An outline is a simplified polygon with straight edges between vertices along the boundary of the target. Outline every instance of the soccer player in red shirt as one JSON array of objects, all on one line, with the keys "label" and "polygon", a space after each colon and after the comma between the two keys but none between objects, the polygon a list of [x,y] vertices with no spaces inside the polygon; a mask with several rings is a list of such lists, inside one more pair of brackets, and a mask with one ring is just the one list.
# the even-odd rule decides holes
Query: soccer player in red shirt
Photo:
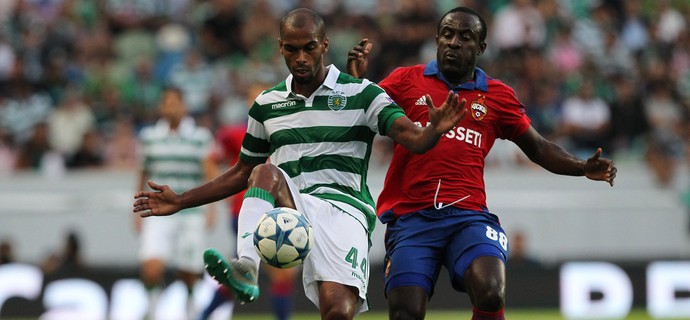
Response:
[{"label": "soccer player in red shirt", "polygon": [[[540,135],[532,126],[512,88],[488,75],[476,66],[477,59],[486,49],[487,24],[478,13],[466,7],[458,7],[447,12],[439,22],[436,36],[437,50],[436,60],[424,65],[397,68],[379,84],[415,123],[423,127],[428,125],[426,92],[435,101],[442,101],[450,89],[466,100],[467,116],[442,138],[436,147],[424,154],[414,154],[396,144],[382,192],[377,201],[377,213],[381,222],[386,223],[385,293],[389,304],[390,319],[423,319],[441,267],[447,267],[454,288],[469,295],[473,308],[473,319],[504,319],[505,264],[508,253],[508,241],[497,216],[488,211],[483,177],[485,159],[496,139],[507,139],[516,143],[531,161],[556,174],[587,177],[592,180],[607,181],[612,187],[617,170],[610,160],[602,158],[600,148],[587,160],[579,159]],[[367,70],[367,60],[372,44],[365,38],[348,54],[348,73],[361,78]]]}]

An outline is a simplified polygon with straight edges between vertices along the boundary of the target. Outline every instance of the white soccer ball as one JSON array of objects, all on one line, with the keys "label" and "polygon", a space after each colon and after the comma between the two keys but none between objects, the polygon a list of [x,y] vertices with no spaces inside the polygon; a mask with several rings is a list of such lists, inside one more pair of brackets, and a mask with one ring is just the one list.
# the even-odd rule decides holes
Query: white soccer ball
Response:
[{"label": "white soccer ball", "polygon": [[272,266],[280,268],[291,268],[303,263],[304,259],[309,255],[314,241],[314,237],[312,227],[308,220],[299,212],[293,209],[284,207],[279,207],[268,211],[258,221],[254,235],[254,246],[260,258],[266,263]]}]

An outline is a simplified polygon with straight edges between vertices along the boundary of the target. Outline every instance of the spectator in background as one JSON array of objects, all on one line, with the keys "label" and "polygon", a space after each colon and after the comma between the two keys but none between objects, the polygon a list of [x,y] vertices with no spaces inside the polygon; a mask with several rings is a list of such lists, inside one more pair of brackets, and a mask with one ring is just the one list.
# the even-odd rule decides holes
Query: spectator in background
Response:
[{"label": "spectator in background", "polygon": [[11,173],[15,169],[18,153],[17,147],[13,137],[0,125],[0,175]]},{"label": "spectator in background", "polygon": [[602,51],[602,56],[595,60],[598,66],[598,71],[607,77],[608,77],[616,73],[625,73],[634,76],[637,71],[635,68],[633,57],[630,50],[621,40],[617,31],[609,29],[607,29],[603,31],[604,33],[604,41]]},{"label": "spectator in background", "polygon": [[62,100],[49,116],[47,121],[48,127],[48,135],[51,148],[61,153],[66,159],[71,157],[81,148],[86,133],[94,129],[96,124],[96,120],[93,112],[90,107],[86,104],[82,97],[81,91],[75,87],[71,87],[66,89]]},{"label": "spectator in background", "polygon": [[637,56],[649,43],[650,40],[648,22],[642,11],[642,4],[640,0],[633,0],[631,1],[623,1],[623,17],[622,26],[620,32],[620,36],[621,40],[633,56]]},{"label": "spectator in background", "polygon": [[[197,126],[192,118],[188,116],[183,93],[180,89],[169,87],[163,91],[159,105],[160,120],[154,125],[145,128],[140,132],[141,170],[137,190],[144,190],[149,179],[163,181],[175,190],[186,190],[217,175],[218,171],[211,155],[213,144],[213,136],[207,129]],[[178,277],[188,288],[186,311],[191,318],[196,312],[193,302],[193,290],[204,269],[202,257],[205,246],[205,228],[212,226],[215,221],[214,205],[204,208],[191,208],[168,219],[142,219],[139,215],[135,215],[135,230],[140,233],[141,244],[139,254],[141,262],[141,279],[147,290],[149,297],[149,315],[155,317],[158,297],[162,289],[164,273],[168,264],[175,268]]]},{"label": "spectator in background", "polygon": [[609,104],[611,114],[610,118],[611,127],[609,140],[612,146],[611,150],[615,154],[623,153],[641,148],[644,142],[643,139],[649,130],[649,126],[644,105],[643,88],[636,86],[636,78],[628,74],[617,74],[612,77],[614,92],[614,98]]},{"label": "spectator in background", "polygon": [[[35,125],[29,140],[22,144],[19,149],[16,167],[17,169],[26,170],[39,170],[46,165],[43,161],[48,158],[46,156],[55,152],[50,146],[48,139],[48,126],[44,121]],[[63,156],[59,156],[61,160]]]},{"label": "spectator in background", "polygon": [[499,51],[509,52],[522,48],[539,48],[543,47],[546,36],[546,29],[543,18],[540,12],[534,4],[533,0],[510,0],[508,4],[500,9],[496,13],[491,27],[492,33],[492,40]]},{"label": "spectator in background", "polygon": [[156,78],[154,60],[150,57],[143,56],[138,59],[120,86],[122,99],[123,103],[131,106],[135,123],[152,124],[156,121],[156,108],[164,84]]},{"label": "spectator in background", "polygon": [[554,42],[546,50],[546,54],[551,62],[561,73],[566,74],[577,71],[582,66],[584,59],[584,54],[576,43],[572,36],[572,29],[570,25],[566,25],[557,31]]},{"label": "spectator in background", "polygon": [[518,230],[512,232],[512,237],[510,241],[510,253],[506,265],[506,269],[511,270],[536,271],[543,269],[543,265],[529,253],[527,240],[527,236],[524,231]]},{"label": "spectator in background", "polygon": [[212,60],[227,57],[243,57],[249,54],[242,39],[244,24],[242,17],[242,13],[240,9],[241,1],[237,0],[214,0],[209,2],[211,9],[207,11],[211,13],[203,22],[200,27],[199,34],[202,49],[205,56]]},{"label": "spectator in background", "polygon": [[559,130],[559,134],[567,139],[572,148],[575,153],[581,156],[585,155],[592,149],[599,147],[607,148],[608,144],[607,139],[611,118],[610,109],[607,103],[602,99],[596,96],[594,91],[593,84],[589,79],[585,79],[576,95],[570,96],[564,100],[562,108],[562,116]]},{"label": "spectator in background", "polygon": [[654,30],[656,38],[660,40],[660,44],[664,47],[668,47],[677,42],[680,34],[688,28],[688,22],[683,14],[678,9],[671,5],[671,0],[660,0],[655,1],[656,7],[656,16]]},{"label": "spectator in background", "polygon": [[671,85],[666,81],[661,80],[651,84],[648,90],[648,94],[644,102],[644,108],[650,127],[650,134],[647,142],[646,159],[649,166],[655,175],[658,185],[665,188],[672,186],[673,180],[679,161],[684,155],[685,142],[684,137],[684,119],[685,115],[682,106],[677,102]]},{"label": "spectator in background", "polygon": [[74,231],[69,231],[65,236],[63,246],[60,250],[50,254],[42,264],[42,268],[45,273],[49,275],[54,275],[68,277],[74,275],[81,275],[84,268],[81,253],[81,241],[79,235]]},{"label": "spectator in background", "polygon": [[15,63],[16,58],[17,58],[15,50],[6,38],[4,34],[0,33],[0,81],[6,81],[12,74]]},{"label": "spectator in background", "polygon": [[33,84],[22,78],[12,80],[8,85],[8,98],[4,100],[0,113],[0,125],[8,129],[9,134],[11,134],[20,145],[25,143],[33,134],[35,126],[39,123],[44,123],[52,111],[52,103],[49,96],[45,92],[37,90]]},{"label": "spectator in background", "polygon": [[12,242],[7,239],[5,239],[0,242],[0,265],[5,264],[11,263],[15,262],[15,258],[13,250]]},{"label": "spectator in background", "polygon": [[200,52],[195,49],[189,49],[186,54],[184,60],[173,67],[169,76],[169,84],[180,89],[184,97],[184,102],[188,109],[189,114],[193,117],[199,117],[208,111],[214,77],[212,69],[208,66]]},{"label": "spectator in background", "polygon": [[81,144],[78,150],[67,158],[66,163],[67,168],[72,169],[91,169],[100,168],[104,165],[103,144],[101,133],[95,128],[84,133]]},{"label": "spectator in background", "polygon": [[132,119],[126,118],[121,118],[116,121],[114,130],[105,136],[104,160],[106,167],[116,169],[133,169],[137,167],[137,162],[139,155],[139,149]]}]

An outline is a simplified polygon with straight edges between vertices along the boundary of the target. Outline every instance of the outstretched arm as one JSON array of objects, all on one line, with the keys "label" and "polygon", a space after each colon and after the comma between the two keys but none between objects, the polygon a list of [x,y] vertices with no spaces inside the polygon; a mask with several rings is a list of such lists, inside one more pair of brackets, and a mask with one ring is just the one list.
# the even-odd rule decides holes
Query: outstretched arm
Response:
[{"label": "outstretched arm", "polygon": [[528,157],[532,161],[553,173],[564,175],[579,176],[585,176],[591,180],[608,182],[610,186],[614,185],[617,169],[611,160],[605,158],[601,158],[602,149],[598,148],[594,155],[587,160],[583,160],[576,157],[567,152],[559,146],[541,136],[531,125],[527,132],[514,141]]},{"label": "outstretched arm", "polygon": [[159,185],[151,181],[146,182],[154,191],[149,192],[143,191],[137,192],[134,196],[135,199],[133,212],[143,217],[154,216],[165,216],[173,214],[183,209],[203,205],[220,200],[244,190],[247,186],[247,182],[251,172],[255,165],[251,165],[239,160],[235,165],[220,175],[206,183],[182,193],[178,194],[166,185]]},{"label": "outstretched arm", "polygon": [[434,147],[437,143],[441,136],[450,130],[464,117],[466,110],[464,107],[466,103],[465,99],[459,100],[458,95],[450,91],[445,101],[440,107],[436,108],[433,103],[429,94],[425,95],[428,107],[429,117],[431,124],[423,128],[416,125],[407,117],[401,117],[396,120],[391,127],[387,135],[407,149],[414,153],[423,153]]}]

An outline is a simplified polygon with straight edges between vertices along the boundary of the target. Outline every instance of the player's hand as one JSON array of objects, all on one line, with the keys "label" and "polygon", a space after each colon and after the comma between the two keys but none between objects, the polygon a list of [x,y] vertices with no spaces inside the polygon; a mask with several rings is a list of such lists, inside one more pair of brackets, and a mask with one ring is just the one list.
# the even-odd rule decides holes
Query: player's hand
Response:
[{"label": "player's hand", "polygon": [[149,180],[147,183],[154,191],[150,192],[143,191],[137,192],[134,196],[135,199],[133,212],[140,215],[141,217],[158,216],[165,216],[173,214],[182,209],[178,203],[178,195],[170,188],[166,185],[159,185]]},{"label": "player's hand", "polygon": [[348,53],[347,65],[346,68],[348,73],[352,76],[358,78],[363,78],[366,74],[368,66],[368,56],[371,51],[373,44],[369,42],[368,38],[364,38],[351,50]]},{"label": "player's hand", "polygon": [[588,158],[584,166],[584,171],[586,177],[592,180],[599,181],[604,181],[609,182],[610,186],[614,186],[614,180],[616,176],[617,170],[612,161],[605,158],[601,158],[602,151],[599,147],[592,157]]},{"label": "player's hand", "polygon": [[435,129],[438,136],[441,136],[450,130],[465,116],[466,112],[465,106],[466,102],[464,98],[460,100],[458,95],[452,91],[449,91],[447,98],[441,106],[437,108],[435,107],[429,94],[424,95],[427,103],[429,117],[431,124]]}]

